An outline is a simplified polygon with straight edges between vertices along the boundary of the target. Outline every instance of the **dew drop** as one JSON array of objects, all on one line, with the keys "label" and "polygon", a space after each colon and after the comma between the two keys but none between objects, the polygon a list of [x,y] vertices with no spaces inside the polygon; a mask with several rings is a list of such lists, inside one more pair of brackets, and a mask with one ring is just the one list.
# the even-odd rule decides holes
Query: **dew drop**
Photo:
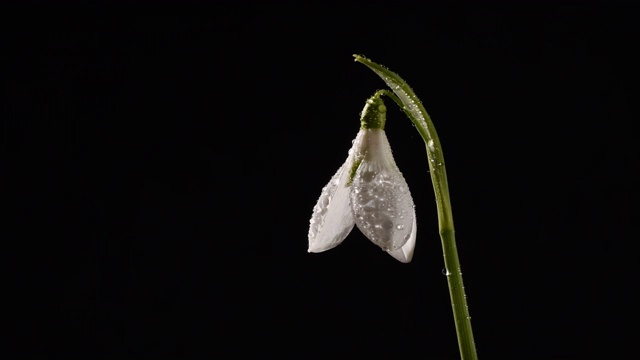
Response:
[{"label": "dew drop", "polygon": [[433,140],[429,140],[428,143],[428,147],[430,151],[434,152],[435,150],[434,142]]},{"label": "dew drop", "polygon": [[376,174],[375,172],[367,171],[368,172],[363,172],[361,175],[361,179],[363,183],[368,183],[372,181],[375,178]]}]

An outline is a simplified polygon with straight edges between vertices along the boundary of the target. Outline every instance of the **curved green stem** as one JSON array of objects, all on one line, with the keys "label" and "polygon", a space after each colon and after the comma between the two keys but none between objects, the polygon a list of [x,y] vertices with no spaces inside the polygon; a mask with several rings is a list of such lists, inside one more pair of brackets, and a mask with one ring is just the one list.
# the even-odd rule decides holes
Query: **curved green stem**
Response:
[{"label": "curved green stem", "polygon": [[420,101],[405,81],[400,76],[360,55],[354,55],[355,60],[367,66],[383,79],[396,95],[386,92],[403,110],[414,124],[425,142],[429,162],[429,166],[437,204],[439,228],[442,244],[447,277],[460,352],[462,360],[477,360],[477,356],[468,307],[464,290],[462,275],[455,239],[454,227],[445,164],[441,145],[431,119]]}]

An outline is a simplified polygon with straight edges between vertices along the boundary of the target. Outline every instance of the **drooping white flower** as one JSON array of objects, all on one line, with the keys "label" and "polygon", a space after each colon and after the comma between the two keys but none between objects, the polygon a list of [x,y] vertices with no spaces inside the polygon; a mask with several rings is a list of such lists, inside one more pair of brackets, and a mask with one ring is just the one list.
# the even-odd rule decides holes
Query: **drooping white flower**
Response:
[{"label": "drooping white flower", "polygon": [[309,252],[323,252],[339,245],[356,225],[367,238],[401,262],[407,263],[411,261],[415,245],[416,227],[414,204],[407,185],[394,160],[384,129],[386,117],[386,108],[379,96],[373,95],[364,107],[361,118],[362,125],[345,162],[324,188],[318,201],[314,208],[309,230]]}]

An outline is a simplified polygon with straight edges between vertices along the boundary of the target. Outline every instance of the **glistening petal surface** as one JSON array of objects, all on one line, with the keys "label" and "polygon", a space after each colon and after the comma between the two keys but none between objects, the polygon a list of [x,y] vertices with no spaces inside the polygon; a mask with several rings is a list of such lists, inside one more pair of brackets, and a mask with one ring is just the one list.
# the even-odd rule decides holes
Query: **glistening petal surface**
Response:
[{"label": "glistening petal surface", "polygon": [[366,237],[386,251],[395,251],[400,249],[411,239],[415,240],[415,215],[414,204],[405,180],[396,165],[384,130],[376,129],[367,129],[360,132],[365,132],[357,150],[365,156],[359,166],[353,181],[350,197],[356,224]]},{"label": "glistening petal surface", "polygon": [[309,243],[308,251],[316,253],[325,251],[335,247],[341,243],[347,236],[353,228],[354,224],[353,214],[349,202],[349,194],[350,188],[347,184],[352,163],[352,155],[347,160],[323,189],[320,197],[314,208],[308,235]]},{"label": "glistening petal surface", "polygon": [[413,255],[415,247],[416,235],[416,225],[415,212],[414,210],[413,221],[413,229],[409,239],[400,249],[387,251],[388,253],[400,262],[407,263],[411,262]]}]

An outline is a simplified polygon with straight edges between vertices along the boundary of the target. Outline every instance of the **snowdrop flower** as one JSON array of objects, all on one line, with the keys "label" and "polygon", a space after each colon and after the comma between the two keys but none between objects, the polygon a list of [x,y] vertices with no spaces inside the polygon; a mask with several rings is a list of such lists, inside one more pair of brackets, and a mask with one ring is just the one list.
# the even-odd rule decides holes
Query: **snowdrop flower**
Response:
[{"label": "snowdrop flower", "polygon": [[412,258],[416,239],[416,225],[414,204],[407,185],[394,160],[384,129],[386,118],[386,108],[378,93],[367,101],[361,115],[361,127],[346,161],[323,189],[320,197],[314,208],[308,235],[309,243],[308,252],[318,253],[334,248],[342,242],[356,225],[368,239],[398,260],[404,263],[410,262]]}]

